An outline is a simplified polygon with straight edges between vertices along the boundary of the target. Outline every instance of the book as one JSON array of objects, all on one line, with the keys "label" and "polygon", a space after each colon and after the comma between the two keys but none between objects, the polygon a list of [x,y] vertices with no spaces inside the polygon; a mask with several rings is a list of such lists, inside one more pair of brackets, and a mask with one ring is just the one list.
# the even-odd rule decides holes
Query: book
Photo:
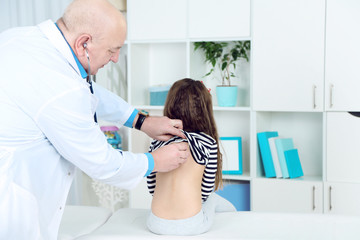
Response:
[{"label": "book", "polygon": [[283,178],[289,178],[289,175],[285,157],[284,152],[286,151],[294,148],[292,138],[280,138],[275,140],[276,149],[277,149],[278,158],[282,174]]},{"label": "book", "polygon": [[303,172],[301,164],[299,157],[298,150],[296,149],[292,149],[284,152],[285,157],[289,175],[289,178],[296,178],[302,176],[303,176]]},{"label": "book", "polygon": [[277,137],[279,132],[275,131],[270,131],[272,132],[261,132],[257,133],[258,143],[260,151],[261,158],[263,165],[265,173],[265,176],[269,178],[272,177],[276,177],[276,174],[274,166],[270,148],[268,139],[272,137]]},{"label": "book", "polygon": [[278,157],[275,141],[277,139],[281,137],[272,137],[268,139],[269,143],[269,145],[271,153],[274,166],[277,179],[278,178],[282,178],[282,173],[279,160]]}]

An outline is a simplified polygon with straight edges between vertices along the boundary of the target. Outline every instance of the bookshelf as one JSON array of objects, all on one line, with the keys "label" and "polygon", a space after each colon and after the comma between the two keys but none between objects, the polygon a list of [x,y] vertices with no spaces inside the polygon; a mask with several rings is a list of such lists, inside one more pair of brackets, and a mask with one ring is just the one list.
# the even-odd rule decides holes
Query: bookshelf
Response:
[{"label": "bookshelf", "polygon": [[[350,213],[360,214],[360,208],[353,203],[360,201],[360,180],[356,172],[360,171],[360,165],[355,162],[360,153],[356,146],[352,146],[345,155],[342,150],[347,144],[346,139],[354,145],[360,132],[360,119],[350,116],[346,111],[360,111],[360,102],[356,80],[358,72],[354,70],[360,51],[360,45],[350,41],[348,45],[339,44],[342,36],[360,38],[360,33],[356,25],[358,15],[345,14],[348,6],[355,12],[360,11],[360,3],[349,0],[226,0],[222,1],[210,0],[173,0],[170,5],[169,0],[130,0],[127,5],[128,35],[124,52],[127,62],[120,65],[125,68],[127,83],[125,97],[135,108],[148,110],[152,115],[162,115],[162,106],[150,106],[148,88],[153,85],[166,84],[170,85],[177,80],[186,77],[204,80],[207,87],[212,89],[215,116],[220,136],[242,136],[243,175],[224,175],[224,180],[250,183],[250,203],[252,211],[309,212],[320,213]],[[235,40],[251,40],[250,62],[242,65],[240,77],[234,80],[243,90],[243,99],[237,103],[236,107],[217,107],[215,89],[216,79],[202,77],[208,69],[199,53],[193,52],[193,41],[233,41]],[[304,176],[296,179],[284,179],[266,178],[262,167],[256,134],[263,131],[278,131],[279,135],[292,138],[299,154]],[[133,130],[127,130],[125,139],[127,150],[134,152],[146,152],[151,140],[143,133]],[[149,208],[151,199],[144,180],[138,187],[130,192],[130,207]],[[340,51],[344,58],[352,59],[352,65],[333,56]],[[335,107],[330,108],[329,84],[334,84],[332,100]],[[229,14],[221,9],[229,9],[237,14]],[[336,14],[342,14],[342,19]]]}]

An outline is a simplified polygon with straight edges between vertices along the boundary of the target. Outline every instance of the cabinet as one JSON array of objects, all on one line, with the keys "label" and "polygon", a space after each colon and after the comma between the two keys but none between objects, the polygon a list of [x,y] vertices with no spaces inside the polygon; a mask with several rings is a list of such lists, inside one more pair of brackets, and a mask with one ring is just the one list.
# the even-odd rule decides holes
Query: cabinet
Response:
[{"label": "cabinet", "polygon": [[328,214],[338,214],[359,215],[360,213],[360,207],[359,203],[360,199],[360,184],[346,183],[342,183],[326,182],[324,189],[324,212]]},{"label": "cabinet", "polygon": [[360,111],[360,107],[359,103],[360,99],[358,92],[360,88],[360,74],[359,70],[360,52],[360,48],[359,44],[360,38],[360,31],[358,25],[360,18],[358,13],[360,10],[360,2],[355,0],[327,0],[326,33],[326,60],[325,77],[326,81],[325,86],[325,106],[327,111]]},{"label": "cabinet", "polygon": [[129,39],[142,41],[147,40],[182,39],[191,38],[195,39],[214,38],[227,38],[250,37],[250,0],[190,0],[154,0],[150,1],[144,0],[134,0],[128,2]]},{"label": "cabinet", "polygon": [[250,37],[250,1],[248,0],[192,0],[188,1],[189,7],[189,27],[188,29],[190,38],[227,38]]},{"label": "cabinet", "polygon": [[128,13],[127,11],[128,25],[128,36],[129,40],[137,40],[142,41],[168,39],[185,39],[187,32],[186,24],[187,20],[186,17],[187,1],[181,0],[173,0],[169,1],[159,0],[154,0],[150,1],[146,0],[133,0],[127,1],[127,5]]},{"label": "cabinet", "polygon": [[253,55],[253,66],[252,71],[253,79],[253,106],[255,110],[284,111],[322,111],[323,107],[324,55],[325,7],[325,0],[296,0],[292,1],[282,0],[254,0],[252,13]]},{"label": "cabinet", "polygon": [[253,109],[255,113],[255,130],[253,134],[264,131],[278,131],[280,137],[288,137],[293,139],[294,147],[298,150],[303,170],[304,176],[298,179],[269,179],[265,178],[259,151],[252,152],[255,159],[256,172],[251,183],[252,197],[252,211],[307,212],[323,213],[323,176],[324,156],[323,152],[324,120],[323,106],[324,88],[324,77],[325,5],[325,0],[307,1],[297,0],[293,1],[279,0],[268,1],[264,0],[252,0],[252,37],[253,49],[252,82],[253,86],[252,97]]},{"label": "cabinet", "polygon": [[357,23],[360,19],[357,13],[360,9],[360,2],[352,0],[327,0],[326,48],[325,89],[325,108],[327,112],[326,149],[326,157],[327,161],[326,170],[327,181],[324,188],[324,212],[331,214],[353,214],[360,215],[360,209],[358,204],[360,197],[360,184],[359,170],[360,170],[358,137],[360,132],[360,119],[351,115],[345,111],[360,111],[359,103],[360,98],[358,92],[360,88],[358,67],[356,63],[360,60],[359,56],[360,50],[358,43],[360,39],[360,31],[358,30]]},{"label": "cabinet", "polygon": [[360,163],[359,158],[360,154],[358,137],[360,133],[360,118],[353,116],[346,112],[327,112],[327,149],[326,153],[327,157],[327,180],[324,189],[324,212],[332,214],[360,214],[360,208],[358,204],[360,197],[360,175],[359,177]]},{"label": "cabinet", "polygon": [[326,149],[327,161],[327,181],[348,182],[360,183],[360,152],[359,145],[360,123],[360,118],[353,116],[346,112],[327,112],[327,145]]},{"label": "cabinet", "polygon": [[323,213],[323,198],[322,191],[323,187],[321,182],[317,181],[305,181],[302,179],[293,180],[275,179],[254,179],[251,184],[252,186],[252,210],[256,211],[275,212],[273,211],[282,212],[300,212]]}]

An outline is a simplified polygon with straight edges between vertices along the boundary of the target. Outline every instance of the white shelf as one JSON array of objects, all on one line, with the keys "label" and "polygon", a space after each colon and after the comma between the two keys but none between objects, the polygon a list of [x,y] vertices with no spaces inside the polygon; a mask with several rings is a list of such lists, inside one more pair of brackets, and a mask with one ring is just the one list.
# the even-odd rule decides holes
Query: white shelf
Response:
[{"label": "white shelf", "polygon": [[128,40],[127,43],[131,42],[133,44],[156,44],[173,43],[186,43],[190,41],[186,38],[183,39],[160,39],[142,40]]},{"label": "white shelf", "polygon": [[251,179],[250,174],[248,173],[244,173],[241,175],[236,175],[224,174],[222,175],[223,179],[228,180],[237,180],[250,181]]},{"label": "white shelf", "polygon": [[144,110],[160,110],[162,111],[164,107],[165,106],[159,106],[143,105],[134,105],[135,108],[139,110],[143,109]]},{"label": "white shelf", "polygon": [[[250,107],[224,107],[214,106],[213,109],[215,111],[220,111],[237,112],[248,112],[250,111]],[[160,106],[146,105],[135,105],[133,106],[137,109],[141,109],[158,110],[163,110],[164,106]]]},{"label": "white shelf", "polygon": [[235,37],[230,37],[224,38],[226,37],[221,38],[217,37],[218,38],[211,37],[205,38],[189,38],[189,41],[192,42],[200,42],[204,41],[211,42],[209,41],[216,42],[221,42],[238,41],[242,41],[251,40],[251,37],[245,36],[247,37],[239,37],[233,38]]},{"label": "white shelf", "polygon": [[259,179],[271,181],[276,181],[293,182],[322,182],[323,180],[324,179],[320,176],[307,175],[307,176],[300,177],[291,179],[289,178],[275,178],[257,177],[257,179]]},{"label": "white shelf", "polygon": [[236,112],[240,111],[241,112],[248,112],[250,111],[250,107],[226,107],[214,106],[213,110],[216,111],[228,111],[232,112],[232,111]]}]

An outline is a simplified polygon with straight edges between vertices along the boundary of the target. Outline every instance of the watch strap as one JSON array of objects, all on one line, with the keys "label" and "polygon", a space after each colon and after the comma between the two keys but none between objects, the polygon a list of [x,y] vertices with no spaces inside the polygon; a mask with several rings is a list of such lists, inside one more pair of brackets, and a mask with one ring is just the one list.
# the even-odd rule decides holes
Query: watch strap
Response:
[{"label": "watch strap", "polygon": [[140,130],[143,123],[147,116],[140,113],[137,120],[135,125],[135,129]]}]

